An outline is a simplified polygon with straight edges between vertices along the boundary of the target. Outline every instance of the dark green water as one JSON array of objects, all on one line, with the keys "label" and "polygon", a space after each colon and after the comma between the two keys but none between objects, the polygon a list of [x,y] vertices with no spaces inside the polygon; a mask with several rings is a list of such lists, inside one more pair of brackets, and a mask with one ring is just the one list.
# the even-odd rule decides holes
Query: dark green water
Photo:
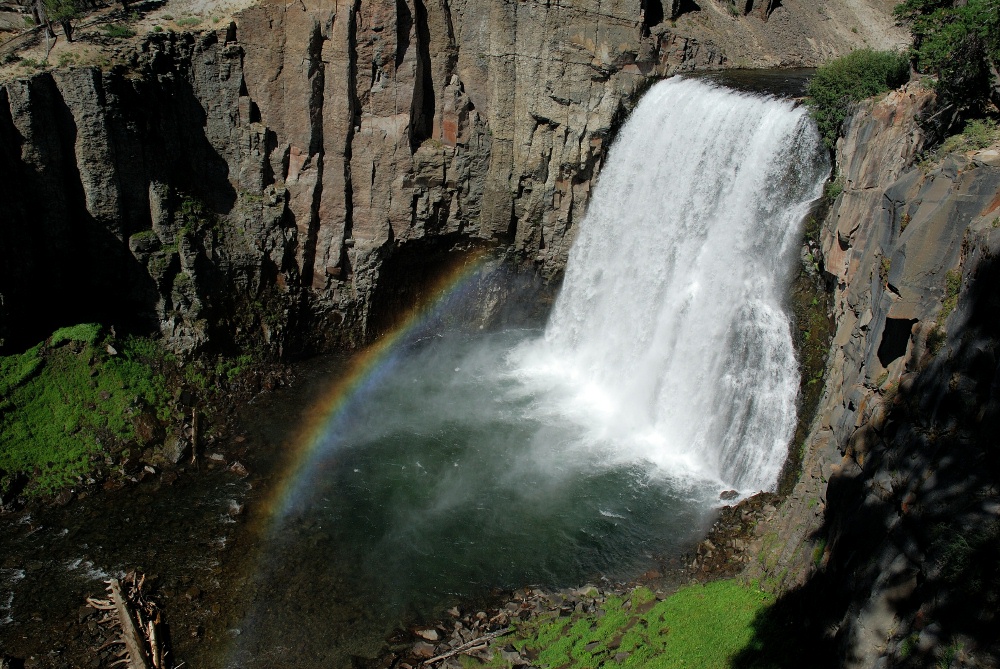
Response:
[{"label": "dark green water", "polygon": [[344,663],[350,655],[373,656],[387,632],[404,621],[436,616],[453,603],[483,596],[493,588],[577,585],[589,580],[630,578],[648,569],[656,556],[674,552],[697,540],[719,491],[703,482],[666,477],[650,464],[623,457],[614,439],[587,440],[578,421],[560,417],[549,390],[537,390],[509,360],[522,342],[540,336],[536,332],[518,331],[475,337],[433,337],[413,346],[352,402],[327,438],[323,456],[311,462],[306,483],[261,556],[248,608],[232,632],[235,638],[228,666],[313,666]]}]

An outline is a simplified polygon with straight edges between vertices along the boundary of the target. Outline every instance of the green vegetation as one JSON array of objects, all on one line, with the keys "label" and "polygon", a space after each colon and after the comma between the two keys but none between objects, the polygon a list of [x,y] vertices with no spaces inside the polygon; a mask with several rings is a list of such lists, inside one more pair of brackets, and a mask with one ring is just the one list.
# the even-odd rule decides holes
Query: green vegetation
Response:
[{"label": "green vegetation", "polygon": [[957,4],[950,0],[907,0],[895,8],[896,18],[909,25],[914,39],[910,54],[918,71],[934,74],[938,77],[938,90],[946,104],[953,104],[961,110],[980,112],[989,101],[992,72],[1000,70],[1000,0],[970,0]]},{"label": "green vegetation", "polygon": [[75,0],[43,0],[44,7],[50,20],[58,22],[76,18],[80,15],[80,10]]},{"label": "green vegetation", "polygon": [[[595,668],[601,666],[617,666],[649,669],[662,668],[710,669],[728,667],[736,654],[745,653],[755,645],[755,623],[773,601],[774,596],[731,579],[684,588],[660,602],[648,588],[636,588],[628,597],[609,596],[599,614],[564,617],[543,617],[518,624],[512,645],[537,657],[536,664],[544,668]],[[497,656],[489,666],[506,667],[506,663]]]},{"label": "green vegetation", "polygon": [[194,27],[199,25],[202,23],[202,19],[197,17],[185,17],[176,21],[176,24],[181,27]]},{"label": "green vegetation", "polygon": [[826,537],[821,537],[814,548],[812,555],[812,560],[814,567],[818,569],[821,565],[825,553],[827,542]]},{"label": "green vegetation", "polygon": [[963,153],[989,147],[995,142],[1000,141],[1000,123],[989,119],[974,119],[966,122],[961,131],[947,138],[939,145],[923,154],[919,164],[921,168],[925,173],[937,167],[943,158],[950,153]]},{"label": "green vegetation", "polygon": [[938,320],[939,324],[943,326],[948,317],[956,307],[961,287],[961,274],[960,270],[949,270],[946,275],[945,295],[942,304],[942,308]]},{"label": "green vegetation", "polygon": [[808,86],[806,102],[810,107],[826,146],[833,149],[842,126],[854,103],[896,87],[907,81],[909,74],[909,67],[905,56],[894,52],[882,52],[863,49],[834,60],[819,68]]},{"label": "green vegetation", "polygon": [[177,214],[177,218],[181,226],[181,231],[188,235],[196,233],[205,227],[211,226],[214,222],[209,212],[203,202],[190,196],[185,196],[182,200]]},{"label": "green vegetation", "polygon": [[139,339],[129,339],[122,343],[121,355],[111,355],[102,340],[100,327],[95,324],[84,324],[57,330],[46,343],[39,344],[22,354],[0,357],[0,432],[4,435],[0,451],[0,488],[6,489],[13,474],[24,473],[33,476],[31,494],[47,494],[72,483],[92,469],[91,459],[124,448],[135,436],[135,422],[144,413],[157,413],[161,419],[168,417],[170,397],[165,379],[148,357],[153,354],[162,361],[163,354],[154,343]]},{"label": "green vegetation", "polygon": [[6,491],[19,474],[30,478],[26,496],[37,497],[54,493],[103,466],[155,443],[155,434],[162,434],[161,428],[177,424],[187,410],[179,399],[198,406],[198,413],[211,422],[224,394],[243,376],[251,372],[252,356],[189,361],[183,365],[153,339],[134,337],[113,340],[100,325],[91,323],[63,328],[24,353],[0,357],[0,491]]},{"label": "green vegetation", "polygon": [[87,323],[74,326],[66,327],[60,329],[54,332],[50,338],[49,346],[56,347],[66,342],[80,342],[86,344],[94,344],[100,333],[100,325],[92,323]]},{"label": "green vegetation", "polygon": [[118,39],[124,39],[133,37],[136,35],[136,31],[129,25],[115,23],[104,26],[104,32],[108,37]]},{"label": "green vegetation", "polygon": [[[794,326],[795,347],[799,363],[801,404],[793,443],[779,480],[779,491],[783,494],[790,492],[798,479],[807,436],[813,416],[822,394],[829,345],[834,333],[834,323],[830,315],[832,296],[824,287],[821,267],[816,258],[810,256],[807,260],[808,266],[801,266],[792,286],[791,298]],[[819,210],[805,221],[804,238],[810,248],[819,247],[819,241],[825,210],[834,200],[824,199]]]},{"label": "green vegetation", "polygon": [[824,197],[830,205],[844,191],[844,184],[843,177],[838,174],[835,178],[831,179],[824,187]]},{"label": "green vegetation", "polygon": [[974,119],[967,123],[961,132],[946,139],[940,147],[940,153],[958,152],[960,153],[987,148],[995,142],[1000,141],[1000,125],[995,121],[984,119]]},{"label": "green vegetation", "polygon": [[878,271],[880,279],[883,284],[888,284],[890,272],[891,272],[892,264],[891,258],[887,256],[882,256],[879,263]]}]

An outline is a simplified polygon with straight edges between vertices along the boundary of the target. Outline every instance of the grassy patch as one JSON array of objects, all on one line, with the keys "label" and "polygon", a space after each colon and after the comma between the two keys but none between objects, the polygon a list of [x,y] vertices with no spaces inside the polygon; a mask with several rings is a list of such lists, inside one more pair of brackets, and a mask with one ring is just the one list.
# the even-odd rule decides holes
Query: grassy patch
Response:
[{"label": "grassy patch", "polygon": [[988,119],[976,119],[965,124],[962,131],[945,139],[940,145],[924,154],[920,162],[921,168],[926,172],[936,167],[948,153],[963,153],[980,150],[988,147],[1000,140],[1000,122]]},{"label": "grassy patch", "polygon": [[520,625],[513,645],[537,656],[536,665],[543,668],[569,667],[578,668],[614,667],[707,669],[728,667],[732,659],[754,640],[753,622],[774,601],[771,595],[731,580],[723,580],[684,588],[663,601],[656,602],[652,592],[645,588],[637,588],[628,598],[609,596],[602,609],[603,615],[598,614],[531,620]]},{"label": "grassy patch", "polygon": [[169,394],[164,376],[156,370],[147,354],[154,348],[158,357],[163,358],[155,343],[138,339],[125,340],[121,355],[111,355],[102,344],[100,327],[95,324],[84,324],[58,330],[48,341],[21,354],[0,357],[0,435],[0,487],[6,488],[13,476],[22,472],[32,478],[31,494],[47,494],[72,483],[93,468],[92,462],[102,454],[124,449],[135,437],[134,420],[144,413],[155,412],[165,419],[169,414]]}]

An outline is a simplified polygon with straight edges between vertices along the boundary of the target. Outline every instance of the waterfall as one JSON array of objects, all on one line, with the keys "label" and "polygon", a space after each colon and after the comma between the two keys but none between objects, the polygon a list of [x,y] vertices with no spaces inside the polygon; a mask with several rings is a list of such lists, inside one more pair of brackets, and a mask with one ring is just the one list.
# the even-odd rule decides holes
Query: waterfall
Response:
[{"label": "waterfall", "polygon": [[816,131],[804,110],[787,101],[736,92],[692,79],[675,78],[658,83],[643,97],[612,148],[570,255],[564,283],[543,339],[520,350],[518,363],[524,375],[562,392],[561,412],[586,425],[594,445],[612,450],[620,459],[639,458],[656,464],[675,476],[693,475],[747,492],[774,487],[794,430],[799,380],[785,298],[802,223],[830,171]]}]

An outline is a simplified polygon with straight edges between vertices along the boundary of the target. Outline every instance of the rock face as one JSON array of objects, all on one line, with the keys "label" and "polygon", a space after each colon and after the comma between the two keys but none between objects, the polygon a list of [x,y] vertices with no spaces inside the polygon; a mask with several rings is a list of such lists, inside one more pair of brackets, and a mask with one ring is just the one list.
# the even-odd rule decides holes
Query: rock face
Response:
[{"label": "rock face", "polygon": [[[678,37],[661,25],[651,30],[640,7],[624,2],[587,2],[572,7],[514,3],[373,0],[289,5],[269,1],[247,10],[228,29],[196,35],[150,34],[137,54],[109,69],[73,68],[9,82],[0,89],[0,173],[10,188],[3,204],[2,247],[8,250],[0,279],[4,336],[26,344],[68,320],[118,321],[132,313],[181,352],[195,351],[207,343],[256,338],[280,348],[291,326],[323,343],[358,343],[369,334],[368,316],[376,286],[387,296],[433,278],[434,270],[404,259],[409,255],[439,257],[476,248],[497,248],[545,280],[558,276],[612,135],[646,81],[681,68],[717,66],[725,59],[714,47]],[[405,277],[382,271],[393,256],[411,271]],[[47,304],[48,319],[28,318]]]},{"label": "rock face", "polygon": [[285,219],[284,194],[263,185],[265,128],[250,119],[250,101],[243,92],[242,49],[223,32],[200,35],[151,35],[129,62],[104,72],[94,68],[73,68],[6,83],[0,90],[0,174],[9,188],[3,204],[2,245],[5,250],[1,278],[7,335],[33,340],[56,324],[89,320],[128,321],[160,331],[177,350],[190,351],[202,344],[213,327],[222,332],[233,320],[230,313],[246,300],[223,300],[227,292],[259,300],[294,249],[295,238]]},{"label": "rock face", "polygon": [[478,249],[491,249],[538,282],[559,278],[572,239],[615,131],[648,82],[679,70],[733,65],[718,44],[722,42],[740,64],[814,64],[850,46],[894,40],[867,34],[889,20],[883,0],[859,0],[846,9],[833,2],[819,21],[813,3],[705,3],[701,10],[683,2],[596,0],[568,3],[448,0],[343,0],[289,4],[266,0],[240,14],[229,28],[198,34],[149,34],[137,52],[108,68],[66,68],[0,86],[0,173],[8,187],[0,209],[0,244],[6,251],[0,271],[0,339],[15,347],[35,342],[58,325],[80,320],[123,321],[160,332],[177,352],[192,352],[208,343],[256,342],[276,350],[359,343],[379,332],[380,314],[413,300],[448,265]]},{"label": "rock face", "polygon": [[[1000,161],[995,150],[914,162],[925,141],[916,119],[928,113],[934,95],[913,85],[857,110],[836,150],[843,190],[825,219],[822,244],[826,271],[835,283],[836,332],[829,358],[826,390],[808,441],[802,478],[772,524],[760,528],[761,542],[781,546],[755,565],[754,576],[794,593],[790,600],[825,602],[810,615],[816,627],[837,630],[828,640],[849,666],[869,666],[887,653],[902,661],[921,641],[925,661],[949,645],[982,637],[980,628],[991,621],[977,618],[997,589],[996,578],[976,576],[981,553],[1000,541],[996,512],[999,475],[991,434],[998,434],[998,377],[994,256],[1000,243]],[[966,577],[986,584],[971,600],[961,583]]]}]

